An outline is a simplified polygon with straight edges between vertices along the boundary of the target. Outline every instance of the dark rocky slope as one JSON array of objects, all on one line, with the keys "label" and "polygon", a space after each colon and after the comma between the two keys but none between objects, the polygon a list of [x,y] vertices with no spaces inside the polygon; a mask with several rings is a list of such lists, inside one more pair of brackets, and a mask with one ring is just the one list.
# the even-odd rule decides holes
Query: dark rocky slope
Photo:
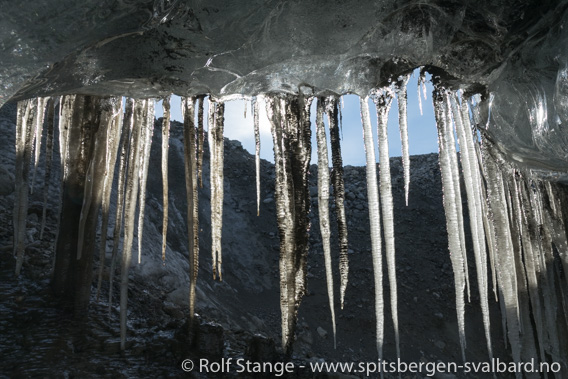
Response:
[{"label": "dark rocky slope", "polygon": [[[159,150],[161,134],[156,128],[151,156],[142,263],[131,268],[128,347],[126,352],[119,352],[118,309],[118,287],[113,288],[115,301],[109,318],[107,314],[108,268],[105,273],[100,303],[94,298],[97,286],[93,286],[90,314],[85,322],[77,322],[58,308],[56,300],[50,296],[49,283],[59,205],[57,188],[59,169],[57,161],[49,195],[47,228],[43,240],[39,240],[42,205],[43,162],[39,169],[36,189],[30,199],[27,229],[28,243],[22,274],[18,279],[13,274],[15,261],[12,257],[12,228],[15,108],[9,104],[0,112],[0,191],[0,355],[0,377],[184,377],[180,364],[183,359],[233,357],[246,356],[254,360],[280,360],[280,323],[278,273],[279,244],[273,196],[274,166],[264,160],[261,165],[262,185],[261,212],[257,218],[254,179],[254,158],[236,141],[225,140],[225,191],[223,241],[223,283],[212,279],[210,250],[208,157],[206,152],[203,187],[200,191],[200,236],[201,246],[196,333],[190,345],[187,338],[188,294],[188,271],[185,193],[181,124],[173,123],[170,153],[170,217],[166,264],[161,263],[162,197]],[[411,157],[411,182],[409,207],[404,206],[401,158],[391,158],[395,212],[400,331],[402,359],[408,362],[461,362],[454,303],[453,276],[448,252],[439,168],[436,154]],[[373,286],[364,168],[347,166],[345,170],[347,215],[349,224],[350,274],[344,310],[340,310],[337,300],[337,349],[333,350],[333,338],[325,282],[325,273],[317,210],[316,165],[311,167],[310,186],[312,201],[308,293],[300,308],[294,359],[303,362],[310,360],[375,362]],[[466,309],[467,357],[470,361],[488,361],[477,292],[473,289]],[[492,335],[496,355],[506,361],[498,303],[492,303]],[[396,359],[390,311],[387,304],[385,360]],[[332,237],[333,262],[338,262],[337,240]],[[476,283],[474,263],[470,260],[471,284]],[[110,235],[107,241],[107,266],[112,243]],[[312,373],[299,370],[298,377],[312,377]],[[388,285],[385,273],[385,303],[388,304]],[[339,277],[335,263],[336,290],[338,294]],[[194,377],[208,377],[212,375],[193,373]]]}]

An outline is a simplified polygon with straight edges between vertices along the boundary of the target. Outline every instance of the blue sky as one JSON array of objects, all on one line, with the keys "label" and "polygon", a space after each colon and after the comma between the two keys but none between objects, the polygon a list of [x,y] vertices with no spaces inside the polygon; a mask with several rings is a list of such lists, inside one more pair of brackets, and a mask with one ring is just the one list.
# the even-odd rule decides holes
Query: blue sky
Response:
[{"label": "blue sky", "polygon": [[[409,149],[411,155],[424,154],[438,151],[437,136],[431,96],[432,86],[428,80],[427,85],[427,99],[422,98],[423,115],[420,114],[417,89],[417,72],[415,72],[407,87],[408,96],[408,117]],[[343,165],[364,166],[366,162],[360,112],[359,97],[355,95],[343,95],[342,100],[343,129],[342,146]],[[249,101],[239,100],[225,102],[225,137],[239,140],[247,151],[254,154],[254,133],[252,115]],[[390,156],[401,156],[401,151],[400,133],[398,127],[398,118],[397,101],[395,100],[390,110],[388,127],[389,139],[389,150]],[[269,124],[264,107],[264,102],[260,101],[261,158],[273,162],[272,140]],[[312,163],[317,163],[315,135],[315,109],[316,101],[312,105]],[[173,120],[181,121],[180,98],[174,95],[171,107]],[[370,107],[375,144],[377,143],[376,110],[374,103],[370,100]],[[162,107],[160,101],[156,106],[156,117],[162,117]],[[243,116],[247,107],[247,118]],[[205,112],[205,122],[207,117]]]}]

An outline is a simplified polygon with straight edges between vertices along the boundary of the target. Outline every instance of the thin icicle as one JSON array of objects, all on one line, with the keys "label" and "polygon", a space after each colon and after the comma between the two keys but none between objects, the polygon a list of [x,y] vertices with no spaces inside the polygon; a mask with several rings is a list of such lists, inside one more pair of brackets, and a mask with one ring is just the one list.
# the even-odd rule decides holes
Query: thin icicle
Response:
[{"label": "thin icicle", "polygon": [[492,217],[495,227],[496,237],[496,252],[495,257],[498,261],[499,286],[503,297],[505,313],[502,315],[506,320],[508,338],[512,349],[513,360],[517,363],[521,361],[521,342],[519,316],[518,312],[519,308],[519,303],[517,295],[517,279],[511,235],[505,195],[503,179],[492,154],[498,154],[492,147],[487,146],[488,140],[482,146],[484,175],[487,185],[490,217]]},{"label": "thin icicle", "polygon": [[224,122],[224,103],[210,100],[209,107],[209,131],[208,133],[210,154],[211,200],[211,223],[212,245],[211,250],[212,254],[213,274],[215,280],[218,274],[220,282],[222,279],[222,271],[221,273],[222,257],[221,241],[222,229],[223,203],[224,198],[223,177],[224,140],[223,136]]},{"label": "thin icicle", "polygon": [[316,125],[317,155],[318,153],[318,207],[320,230],[323,246],[327,288],[332,321],[332,327],[334,339],[334,348],[336,348],[336,327],[334,301],[334,290],[332,266],[331,256],[330,239],[329,198],[329,189],[330,185],[329,174],[329,165],[327,145],[327,140],[325,132],[324,118],[325,99],[320,97],[317,102]]},{"label": "thin icicle", "polygon": [[450,136],[448,132],[449,129],[444,96],[437,88],[433,94],[434,108],[438,132],[439,152],[439,160],[442,177],[443,193],[443,200],[446,218],[450,256],[454,273],[457,317],[462,355],[462,358],[465,362],[465,349],[466,345],[465,336],[465,316],[464,318],[465,307],[464,292],[466,284],[461,241],[460,236],[456,196],[456,192],[452,168],[451,149],[450,145],[454,143],[453,134]]},{"label": "thin icicle", "polygon": [[109,99],[108,104],[109,109],[103,108],[104,110],[101,116],[101,127],[106,122],[106,154],[104,162],[104,179],[101,204],[102,210],[102,219],[99,255],[99,266],[97,286],[97,301],[99,298],[105,261],[106,252],[110,202],[112,187],[117,156],[121,135],[123,110],[121,97]]},{"label": "thin icicle", "polygon": [[127,170],[129,159],[134,122],[134,100],[128,97],[125,102],[125,112],[122,125],[118,179],[115,221],[113,233],[113,247],[111,257],[109,279],[108,312],[110,317],[112,305],[113,284],[121,232],[123,223],[123,219],[125,200],[125,193]]},{"label": "thin icicle", "polygon": [[190,284],[189,294],[190,326],[192,328],[195,311],[196,287],[199,264],[199,234],[198,205],[197,168],[195,116],[195,108],[196,98],[182,98],[182,114],[184,121],[184,160],[187,203],[188,237],[189,244]]},{"label": "thin icicle", "polygon": [[203,95],[197,97],[198,106],[197,127],[197,158],[196,167],[198,178],[199,176],[200,187],[203,188],[202,173],[203,158],[205,133],[204,130],[204,104],[205,96]]},{"label": "thin icicle", "polygon": [[448,141],[448,150],[451,163],[450,167],[451,169],[455,195],[455,203],[458,220],[458,226],[460,241],[461,251],[464,268],[465,280],[468,302],[471,302],[471,295],[469,277],[469,272],[464,228],[463,209],[461,192],[459,168],[457,155],[455,135],[452,126],[452,114],[449,96],[449,91],[446,91],[444,96],[445,100],[444,102],[446,107],[445,112],[447,120],[445,124],[446,130],[446,134]]},{"label": "thin icicle", "polygon": [[32,151],[32,123],[37,109],[34,105],[34,100],[30,99],[18,102],[17,128],[16,131],[16,162],[15,166],[16,176],[15,180],[16,196],[13,214],[14,242],[13,243],[16,260],[16,265],[15,274],[18,276],[22,267],[24,255],[26,234],[25,233],[28,208],[29,178],[29,173]]},{"label": "thin icicle", "polygon": [[545,362],[546,358],[544,350],[545,332],[545,326],[543,322],[542,306],[539,291],[539,286],[537,273],[538,271],[533,248],[533,244],[530,237],[527,215],[527,211],[523,203],[522,192],[523,181],[520,176],[515,176],[510,186],[516,219],[515,220],[518,226],[519,236],[521,238],[523,257],[518,258],[524,262],[523,269],[526,273],[527,287],[530,300],[532,306],[532,310],[539,348],[539,352],[541,361]]},{"label": "thin icicle", "polygon": [[128,274],[132,258],[132,248],[134,232],[136,202],[138,197],[141,156],[143,153],[142,129],[147,121],[146,119],[148,104],[148,100],[135,99],[133,114],[134,122],[134,126],[132,131],[128,161],[128,170],[126,184],[124,202],[124,235],[121,270],[120,324],[121,328],[121,350],[125,349],[126,340],[128,292]]},{"label": "thin icicle", "polygon": [[40,240],[43,240],[43,234],[45,229],[47,204],[48,199],[51,176],[53,152],[54,130],[54,120],[56,103],[54,98],[49,98],[46,108],[47,108],[47,122],[46,145],[45,168],[43,195],[43,202],[42,217],[40,229]]},{"label": "thin icicle", "polygon": [[398,101],[398,116],[402,150],[402,160],[404,176],[405,202],[408,207],[409,188],[410,182],[410,170],[409,147],[408,133],[407,112],[407,85],[410,78],[410,74],[400,77],[396,89]]},{"label": "thin icicle", "polygon": [[386,251],[387,265],[390,289],[391,313],[394,327],[397,358],[400,358],[400,349],[398,323],[398,301],[396,271],[395,246],[394,227],[394,209],[392,191],[390,165],[388,141],[388,116],[394,95],[392,88],[385,88],[372,96],[377,109],[378,131],[379,158],[380,164],[380,198],[382,206],[383,227]]},{"label": "thin icicle", "polygon": [[33,194],[34,187],[36,174],[39,163],[41,151],[41,147],[43,131],[44,118],[46,110],[46,106],[49,99],[48,97],[38,97],[37,100],[37,110],[36,117],[34,120],[34,130],[35,134],[34,138],[35,144],[34,148],[35,150],[34,169],[31,184],[31,188],[30,193]]},{"label": "thin icicle", "polygon": [[162,173],[163,195],[163,211],[162,234],[162,259],[165,263],[166,255],[168,222],[169,205],[168,194],[168,158],[169,146],[170,124],[170,100],[171,96],[167,96],[162,102],[163,109],[162,130],[162,144],[161,167]]},{"label": "thin icicle", "polygon": [[370,116],[368,102],[368,97],[360,99],[361,114],[366,155],[366,168],[367,190],[371,238],[371,246],[374,277],[375,299],[376,327],[376,345],[378,353],[378,360],[382,360],[383,353],[384,333],[384,309],[382,267],[381,238],[381,231],[378,189],[376,169],[375,146],[372,133]]},{"label": "thin icicle", "polygon": [[349,261],[348,254],[348,237],[346,217],[344,202],[345,198],[345,190],[343,174],[343,166],[338,124],[338,102],[336,97],[328,97],[326,101],[326,109],[329,122],[330,140],[332,155],[333,168],[331,176],[335,201],[335,208],[337,221],[339,245],[340,250],[339,259],[340,285],[340,297],[341,309],[343,309],[345,294],[348,282]]},{"label": "thin icicle", "polygon": [[252,108],[254,128],[255,144],[255,161],[256,183],[257,207],[257,216],[259,216],[260,210],[260,147],[261,149],[260,141],[259,104],[257,98],[253,96],[252,103]]},{"label": "thin icicle", "polygon": [[146,198],[146,185],[148,174],[148,170],[150,158],[150,153],[155,123],[155,99],[148,99],[145,111],[143,123],[141,126],[143,130],[142,135],[143,150],[141,152],[141,161],[139,177],[139,195],[138,234],[138,263],[141,263],[143,237],[143,232]]},{"label": "thin icicle", "polygon": [[[488,273],[487,266],[487,254],[485,246],[485,234],[483,230],[483,215],[481,202],[479,166],[475,150],[472,131],[469,122],[469,118],[464,119],[455,94],[451,94],[449,97],[451,104],[451,109],[460,146],[460,156],[462,164],[467,195],[471,229],[477,273],[477,278],[487,346],[490,360],[492,359],[492,347],[491,343],[487,277]],[[467,106],[465,100],[462,100],[462,106]]]},{"label": "thin icicle", "polygon": [[[420,115],[423,115],[422,98],[421,89],[423,85],[425,89],[425,72],[422,67],[419,74],[417,82],[417,91],[419,108],[420,112]],[[426,99],[426,93],[424,89],[424,96]]]}]

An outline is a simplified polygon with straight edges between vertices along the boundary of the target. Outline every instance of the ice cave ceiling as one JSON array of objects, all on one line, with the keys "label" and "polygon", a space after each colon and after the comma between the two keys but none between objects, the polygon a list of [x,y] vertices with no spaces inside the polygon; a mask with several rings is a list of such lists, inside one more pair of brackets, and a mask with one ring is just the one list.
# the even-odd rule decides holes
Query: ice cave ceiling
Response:
[{"label": "ice cave ceiling", "polygon": [[42,0],[31,2],[10,2],[3,4],[0,20],[0,105],[10,99],[20,99],[45,95],[70,93],[143,97],[157,97],[172,93],[181,95],[210,94],[219,97],[279,92],[292,93],[341,94],[352,93],[363,95],[418,67],[424,66],[447,87],[482,94],[486,111],[491,103],[488,135],[498,142],[510,158],[549,171],[565,171],[568,154],[568,139],[563,129],[568,120],[568,74],[566,50],[567,34],[566,21],[568,1],[533,0],[453,1],[446,0],[312,1],[255,0],[251,1],[109,0]]}]

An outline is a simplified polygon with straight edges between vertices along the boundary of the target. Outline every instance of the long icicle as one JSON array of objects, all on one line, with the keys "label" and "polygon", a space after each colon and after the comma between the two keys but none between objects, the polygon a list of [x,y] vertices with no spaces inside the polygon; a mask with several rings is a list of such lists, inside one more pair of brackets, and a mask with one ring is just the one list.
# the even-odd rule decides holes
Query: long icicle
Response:
[{"label": "long icicle", "polygon": [[256,183],[257,207],[257,216],[259,216],[260,210],[260,147],[260,138],[259,105],[258,101],[255,96],[252,100],[252,108],[254,128],[255,144],[255,161]]},{"label": "long icicle", "polygon": [[330,140],[333,169],[331,174],[335,203],[335,208],[337,221],[339,244],[340,297],[341,310],[344,306],[344,300],[348,282],[349,263],[348,252],[348,235],[345,208],[344,204],[345,198],[345,188],[343,174],[343,164],[342,160],[338,120],[338,101],[336,97],[328,97],[326,100],[326,110],[329,122]]},{"label": "long icicle", "polygon": [[54,125],[55,109],[56,103],[54,98],[49,98],[47,105],[47,121],[46,145],[45,166],[43,194],[43,203],[42,216],[40,230],[40,240],[43,240],[43,234],[45,229],[46,219],[47,204],[49,192],[51,177],[52,166],[54,133]]},{"label": "long icicle", "polygon": [[449,91],[445,91],[444,98],[446,123],[444,124],[446,128],[446,134],[448,141],[448,149],[454,189],[455,199],[455,205],[457,213],[459,236],[461,249],[460,250],[464,267],[465,282],[468,301],[469,303],[471,300],[471,295],[469,277],[469,273],[464,226],[463,209],[460,182],[459,166],[458,162],[455,137],[452,126],[452,114],[449,96]]},{"label": "long icicle", "polygon": [[16,176],[15,180],[16,196],[13,215],[14,219],[13,223],[14,227],[14,254],[16,257],[16,266],[15,273],[18,277],[22,266],[24,257],[26,220],[28,211],[29,173],[32,151],[32,124],[34,117],[34,113],[38,111],[34,106],[34,101],[31,99],[18,102],[18,109],[16,139]]},{"label": "long icicle", "polygon": [[139,177],[139,193],[138,236],[138,263],[141,263],[143,236],[143,232],[146,198],[146,187],[150,157],[150,153],[155,123],[155,99],[148,99],[144,115],[142,141],[143,145],[143,149],[141,152],[141,161]]},{"label": "long icicle", "polygon": [[33,174],[31,182],[31,189],[30,193],[33,194],[37,169],[39,165],[43,132],[44,119],[46,110],[46,106],[49,99],[48,97],[37,97],[37,109],[36,118],[34,121],[34,132],[35,134],[34,139],[35,143],[34,147],[35,151],[34,167]]},{"label": "long icicle", "polygon": [[195,106],[196,98],[182,98],[182,114],[184,121],[184,160],[187,201],[187,213],[189,250],[190,280],[189,299],[190,321],[190,328],[192,328],[195,311],[196,290],[199,262],[198,209],[197,176],[197,164],[195,128]]},{"label": "long icicle", "polygon": [[497,248],[495,256],[498,262],[499,287],[503,296],[503,308],[505,311],[502,316],[506,321],[508,337],[512,351],[513,359],[516,363],[521,362],[521,343],[519,317],[518,313],[519,307],[519,303],[517,295],[517,281],[513,250],[507,208],[507,204],[505,196],[503,179],[493,155],[497,153],[494,148],[487,145],[488,141],[486,140],[482,147],[483,161],[483,170],[487,185],[489,212],[495,226],[496,236],[496,246]]},{"label": "long icicle", "polygon": [[290,261],[293,256],[295,244],[293,226],[292,198],[289,174],[287,167],[290,163],[287,157],[289,153],[286,149],[283,126],[285,120],[282,116],[283,101],[279,98],[273,97],[266,97],[266,107],[268,118],[271,124],[271,131],[273,139],[273,145],[275,164],[275,195],[277,214],[277,218],[280,240],[279,272],[282,343],[282,349],[286,352],[290,351],[293,340],[295,309],[294,305],[295,299],[293,294],[295,285],[293,265]]},{"label": "long icicle", "polygon": [[162,130],[162,137],[161,164],[162,176],[163,198],[163,211],[162,234],[162,259],[165,263],[166,256],[168,221],[169,214],[168,177],[168,160],[169,146],[170,124],[170,102],[171,96],[166,96],[162,102],[163,109]]},{"label": "long icicle", "polygon": [[202,173],[204,145],[205,132],[204,131],[204,105],[205,95],[197,96],[198,105],[197,128],[197,157],[196,168],[201,188],[203,188]]},{"label": "long icicle", "polygon": [[336,326],[334,302],[334,290],[330,240],[329,195],[330,180],[329,179],[329,166],[327,144],[327,140],[325,132],[324,118],[325,99],[321,96],[317,102],[316,125],[317,155],[318,153],[318,207],[320,230],[322,238],[326,276],[327,289],[332,321],[332,327],[334,339],[334,348],[336,348]]},{"label": "long icicle", "polygon": [[456,302],[456,308],[462,357],[465,362],[465,349],[466,345],[465,336],[465,319],[464,315],[465,309],[464,291],[466,287],[463,257],[461,250],[462,247],[460,239],[459,224],[455,197],[457,192],[454,187],[454,183],[452,170],[451,149],[449,145],[454,143],[454,139],[448,135],[448,118],[446,114],[446,109],[444,95],[439,89],[435,89],[433,94],[434,108],[437,126],[439,146],[439,158],[442,177],[443,193],[443,200],[446,218],[450,256],[454,273]]},{"label": "long icicle", "polygon": [[379,158],[380,164],[380,196],[382,212],[388,274],[390,287],[390,292],[391,312],[393,323],[397,356],[400,360],[400,349],[398,323],[398,301],[396,271],[395,246],[394,223],[394,210],[389,156],[388,135],[388,116],[394,95],[392,88],[385,88],[380,92],[372,97],[377,109],[378,131]]},{"label": "long icicle", "polygon": [[[469,118],[464,120],[463,114],[460,110],[456,95],[453,92],[449,97],[451,104],[451,110],[454,118],[455,126],[460,146],[460,156],[462,164],[467,195],[471,229],[477,274],[478,286],[487,346],[490,360],[493,358],[490,329],[490,324],[488,298],[488,289],[487,278],[488,274],[487,263],[487,253],[485,245],[485,236],[482,221],[483,216],[479,183],[481,179],[479,173],[479,166],[475,150],[472,131],[469,122]],[[465,100],[462,100],[462,105],[468,106]]]},{"label": "long icicle", "polygon": [[367,190],[370,225],[372,258],[374,275],[375,299],[376,327],[376,345],[378,353],[378,360],[382,361],[384,338],[384,310],[383,287],[382,261],[381,244],[381,235],[380,214],[376,168],[375,147],[371,127],[371,122],[368,103],[368,97],[360,99],[361,114],[366,155],[366,168]]},{"label": "long icicle", "polygon": [[109,216],[111,195],[117,156],[121,135],[123,110],[121,97],[110,98],[108,104],[110,109],[104,111],[101,120],[105,120],[108,125],[106,134],[107,145],[106,150],[104,179],[101,205],[102,209],[101,236],[100,240],[99,257],[99,267],[97,285],[97,293],[96,297],[98,301],[102,284],[102,279],[105,262]]},{"label": "long icicle", "polygon": [[142,129],[146,123],[146,119],[148,104],[148,100],[135,99],[133,112],[134,124],[131,137],[130,150],[128,160],[128,172],[127,174],[124,211],[124,238],[122,255],[121,274],[120,321],[121,333],[121,350],[125,350],[126,342],[127,316],[128,292],[128,274],[132,258],[132,249],[134,230],[136,203],[138,197],[140,168],[142,149]]},{"label": "long icicle", "polygon": [[124,204],[128,158],[130,154],[131,142],[131,136],[133,131],[134,117],[133,119],[134,105],[134,100],[128,97],[125,101],[125,112],[122,125],[118,179],[115,221],[113,232],[113,247],[111,257],[109,277],[109,289],[108,302],[109,306],[108,311],[110,317],[112,308],[113,286],[114,276],[118,253],[120,238],[123,222]]},{"label": "long icicle", "polygon": [[222,271],[221,273],[222,257],[221,240],[224,192],[223,183],[223,170],[224,164],[223,160],[224,152],[224,140],[223,136],[224,122],[224,104],[210,99],[209,108],[210,119],[213,122],[209,124],[209,131],[208,135],[209,139],[210,158],[211,170],[210,168],[211,184],[211,223],[212,245],[211,250],[212,254],[213,274],[215,280],[218,274],[220,282],[222,279]]},{"label": "long icicle", "polygon": [[397,85],[396,90],[398,102],[398,115],[402,152],[402,159],[404,178],[405,200],[406,206],[408,206],[408,202],[410,181],[410,170],[409,147],[408,133],[407,110],[407,85],[410,78],[410,74],[401,76]]}]

